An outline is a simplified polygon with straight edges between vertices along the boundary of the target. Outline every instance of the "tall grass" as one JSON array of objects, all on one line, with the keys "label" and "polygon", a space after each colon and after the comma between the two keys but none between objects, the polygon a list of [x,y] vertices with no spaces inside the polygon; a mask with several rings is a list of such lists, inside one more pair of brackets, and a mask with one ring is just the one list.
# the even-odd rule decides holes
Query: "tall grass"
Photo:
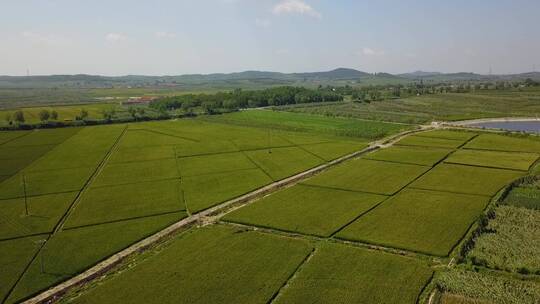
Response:
[{"label": "tall grass", "polygon": [[494,303],[517,304],[537,304],[540,297],[540,284],[537,282],[516,279],[508,276],[495,275],[484,272],[474,272],[461,269],[454,269],[438,273],[435,279],[438,287],[441,291],[459,295],[478,300],[486,300]]},{"label": "tall grass", "polygon": [[502,269],[508,271],[518,272],[526,274],[534,272],[540,275],[540,260],[538,256],[540,249],[540,215],[539,211],[509,206],[501,206],[496,209],[494,218],[489,221],[484,233],[476,240],[476,246],[469,254],[469,259],[475,264],[497,269]]}]

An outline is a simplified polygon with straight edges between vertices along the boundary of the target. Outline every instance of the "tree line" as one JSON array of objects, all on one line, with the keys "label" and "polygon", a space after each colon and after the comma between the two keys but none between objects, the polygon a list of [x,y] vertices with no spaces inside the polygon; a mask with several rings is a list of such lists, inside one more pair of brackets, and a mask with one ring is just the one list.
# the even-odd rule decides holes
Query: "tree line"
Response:
[{"label": "tree line", "polygon": [[181,109],[185,112],[190,112],[197,108],[201,108],[207,113],[211,114],[221,109],[230,110],[235,110],[243,108],[250,108],[285,105],[303,103],[342,101],[344,96],[331,89],[323,88],[315,89],[311,89],[300,87],[288,87],[279,87],[260,90],[246,90],[236,89],[230,92],[220,92],[213,94],[189,94],[176,96],[164,97],[152,102],[149,106],[159,111],[168,111],[177,109]]}]

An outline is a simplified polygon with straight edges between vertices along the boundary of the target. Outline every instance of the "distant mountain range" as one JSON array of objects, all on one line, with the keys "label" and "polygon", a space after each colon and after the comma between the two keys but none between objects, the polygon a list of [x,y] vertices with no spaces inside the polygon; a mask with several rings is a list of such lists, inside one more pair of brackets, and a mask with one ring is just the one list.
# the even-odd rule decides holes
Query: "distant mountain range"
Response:
[{"label": "distant mountain range", "polygon": [[286,73],[259,71],[247,71],[235,73],[195,74],[190,74],[174,76],[154,76],[132,75],[112,77],[108,76],[86,75],[85,74],[75,75],[25,76],[0,76],[0,88],[95,88],[118,87],[177,87],[189,89],[210,88],[225,88],[242,87],[247,88],[264,87],[280,85],[306,85],[331,84],[335,85],[354,84],[367,84],[407,83],[420,80],[434,82],[442,82],[504,80],[522,80],[528,78],[540,80],[540,72],[535,72],[507,75],[484,75],[472,73],[448,73],[417,71],[410,73],[399,74],[395,75],[387,73],[369,73],[347,68],[339,68],[330,71],[302,73]]}]

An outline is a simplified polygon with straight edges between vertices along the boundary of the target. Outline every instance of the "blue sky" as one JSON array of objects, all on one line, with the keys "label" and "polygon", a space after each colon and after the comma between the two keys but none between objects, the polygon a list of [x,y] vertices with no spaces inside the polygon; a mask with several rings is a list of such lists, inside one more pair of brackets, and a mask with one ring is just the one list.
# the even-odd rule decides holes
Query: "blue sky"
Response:
[{"label": "blue sky", "polygon": [[491,65],[493,73],[511,73],[532,71],[534,64],[540,69],[540,1],[536,0],[457,0],[453,1],[421,0],[417,1],[317,0],[184,0],[156,1],[10,0],[0,0],[0,75],[24,75],[29,68],[31,74],[70,74],[81,73],[111,75],[139,74],[164,75],[261,70],[288,72],[321,71],[341,67],[350,67],[369,72],[401,73],[417,70],[452,72],[466,71],[487,73]]}]

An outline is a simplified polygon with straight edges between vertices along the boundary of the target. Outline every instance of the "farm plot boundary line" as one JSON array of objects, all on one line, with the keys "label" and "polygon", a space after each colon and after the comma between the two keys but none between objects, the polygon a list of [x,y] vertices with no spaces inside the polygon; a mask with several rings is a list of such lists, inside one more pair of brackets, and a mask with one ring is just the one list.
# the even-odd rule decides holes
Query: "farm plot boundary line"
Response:
[{"label": "farm plot boundary line", "polygon": [[113,144],[95,170],[83,186],[70,206],[58,224],[53,231],[53,234],[57,233],[64,226],[65,222],[80,200],[83,194],[89,189],[91,184],[97,177],[100,174],[123,137],[127,130],[127,124],[122,131],[122,132],[117,138]]},{"label": "farm plot boundary line", "polygon": [[380,244],[336,238],[331,236],[330,237],[326,237],[298,232],[288,231],[276,228],[260,226],[235,222],[224,221],[220,220],[217,224],[256,231],[261,233],[290,238],[308,240],[314,242],[329,242],[344,245],[351,247],[375,251],[380,251],[392,254],[414,258],[418,258],[430,260],[441,258],[441,257],[418,251],[387,246]]},{"label": "farm plot boundary line", "polygon": [[[3,175],[8,177],[6,179],[16,175],[21,172],[25,170],[25,168],[30,166],[37,161],[52,151],[53,151],[60,145],[72,137],[79,133],[82,129],[81,129],[66,138],[61,142],[53,144],[35,145],[21,146],[18,148],[36,147],[47,146],[51,146],[49,150],[48,150],[44,153],[36,158],[32,159],[25,167],[21,168],[12,174],[10,175]],[[26,136],[36,131],[31,131],[19,136],[18,136],[0,144],[0,146],[2,146],[7,143],[12,141]],[[39,172],[39,170],[35,170],[37,171],[29,171],[32,172]],[[42,170],[45,171],[47,170]]]},{"label": "farm plot boundary line", "polygon": [[313,248],[311,251],[296,268],[287,279],[283,284],[272,296],[267,302],[267,304],[269,304],[273,303],[276,299],[282,292],[285,289],[289,286],[291,282],[297,275],[300,272],[304,265],[306,265],[312,257],[313,257],[317,250],[317,248]]},{"label": "farm plot boundary line", "polygon": [[[245,151],[241,151],[241,152],[244,156],[245,157],[257,168],[265,174],[271,181],[275,181],[275,179],[265,170],[252,159]],[[269,150],[273,148],[268,148]],[[236,146],[236,144],[232,143]]]},{"label": "farm plot boundary line", "polygon": [[127,129],[127,124],[123,130],[102,160],[93,173],[87,180],[83,187],[81,188],[71,204],[68,209],[57,223],[53,230],[39,246],[36,251],[15,282],[11,287],[4,297],[0,303],[4,303],[4,302],[11,294],[31,265],[41,252],[50,238],[57,232],[61,229],[67,218],[74,207],[79,200],[86,187],[100,171],[100,170],[104,165],[114,149],[119,142],[122,137],[125,133]]},{"label": "farm plot boundary line", "polygon": [[181,139],[194,142],[199,142],[199,140],[194,139],[186,137],[170,134],[165,132],[159,131],[152,129],[142,128],[144,129],[132,129],[129,131],[136,132],[145,132],[158,134]]},{"label": "farm plot boundary line", "polygon": [[434,167],[432,165],[428,165],[415,163],[409,162],[404,162],[392,160],[387,160],[371,158],[363,158],[366,160],[371,161],[388,163],[399,164],[416,166],[427,167]]},{"label": "farm plot boundary line", "polygon": [[[532,151],[523,151],[509,150],[489,148],[473,147],[463,147],[463,150],[472,150],[472,151],[476,150],[480,151],[497,152],[516,153],[525,153],[538,154],[538,152]],[[500,134],[504,136],[504,133],[502,133]]]},{"label": "farm plot boundary line", "polygon": [[10,139],[9,139],[6,141],[0,144],[0,146],[2,146],[10,142],[20,138],[26,136],[30,134],[35,131],[30,131],[25,133]]},{"label": "farm plot boundary line", "polygon": [[83,225],[71,226],[62,228],[63,231],[74,230],[90,227],[104,225],[108,224],[117,223],[141,219],[149,218],[178,213],[184,212],[187,210],[181,209],[178,210],[161,212],[143,215],[132,217],[123,218],[112,220],[100,222],[84,224]]},{"label": "farm plot boundary line", "polygon": [[[293,142],[288,139],[284,137],[280,137],[283,139],[288,142],[307,153],[311,155],[324,162],[328,161],[319,156],[306,149],[305,148],[303,145],[293,143]],[[317,144],[323,144],[326,142],[321,142],[323,143],[314,143]]]},{"label": "farm plot boundary line", "polygon": [[0,243],[5,242],[3,241],[8,241],[21,239],[33,237],[42,235],[44,236],[50,233],[51,232],[36,232],[38,233],[26,234],[28,235],[23,235],[12,237],[0,239]]},{"label": "farm plot boundary line", "polygon": [[[374,142],[369,146],[363,149],[344,156],[284,179],[272,183],[253,191],[227,201],[192,215],[177,222],[157,232],[106,258],[97,264],[83,272],[32,297],[23,302],[24,304],[45,303],[50,303],[67,292],[71,288],[82,285],[104,274],[126,258],[132,254],[143,251],[159,241],[186,227],[193,224],[200,223],[202,218],[218,215],[224,216],[226,214],[251,203],[260,198],[285,187],[291,186],[308,177],[312,176],[338,164],[361,155],[378,149],[384,146],[388,146],[398,141],[402,138],[410,134],[433,129],[433,126],[422,126],[418,129],[408,130]],[[26,271],[30,263],[25,270]]]},{"label": "farm plot boundary line", "polygon": [[505,167],[499,167],[483,165],[470,164],[457,162],[455,161],[446,161],[443,163],[449,164],[463,166],[473,167],[491,169],[504,170],[516,172],[528,172],[528,170],[511,168]]},{"label": "farm plot boundary line", "polygon": [[179,181],[177,190],[178,190],[179,199],[181,204],[183,205],[187,215],[190,216],[192,215],[188,207],[182,185],[183,181],[183,179],[178,158],[176,145],[174,148],[174,154],[176,167],[178,175],[178,181]]},{"label": "farm plot boundary line", "polygon": [[350,192],[364,194],[370,194],[384,196],[390,196],[393,194],[387,194],[379,192],[375,192],[359,190],[354,190],[336,187],[331,186],[317,185],[300,182],[299,184],[306,187],[318,188],[323,189],[334,190]]}]

